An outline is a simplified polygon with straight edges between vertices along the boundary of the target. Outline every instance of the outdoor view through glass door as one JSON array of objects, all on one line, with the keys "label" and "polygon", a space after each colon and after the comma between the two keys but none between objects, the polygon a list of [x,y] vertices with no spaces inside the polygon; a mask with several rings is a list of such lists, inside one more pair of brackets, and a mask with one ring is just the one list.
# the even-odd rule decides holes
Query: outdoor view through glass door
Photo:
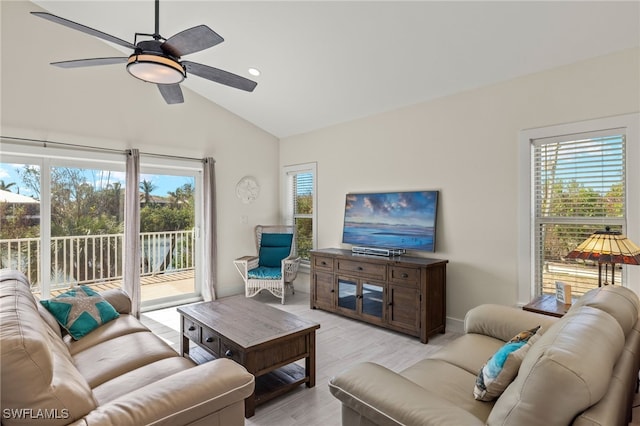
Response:
[{"label": "outdoor view through glass door", "polygon": [[[20,270],[29,277],[34,293],[45,298],[57,295],[75,285],[89,285],[99,291],[122,286],[123,266],[125,183],[124,164],[83,162],[92,166],[80,167],[81,161],[58,161],[42,159],[32,160],[0,163],[0,267]],[[195,281],[196,267],[196,175],[174,175],[156,172],[141,175],[139,184],[140,200],[140,242],[141,258],[140,273],[142,304],[148,306],[173,302],[178,299],[196,298],[199,294]]]},{"label": "outdoor view through glass door", "polygon": [[196,237],[195,233],[196,213],[196,181],[195,176],[175,175],[157,173],[153,174],[141,174],[140,191],[141,269],[141,296],[143,306],[152,305],[190,296],[195,296],[198,292],[195,285],[196,257]]}]

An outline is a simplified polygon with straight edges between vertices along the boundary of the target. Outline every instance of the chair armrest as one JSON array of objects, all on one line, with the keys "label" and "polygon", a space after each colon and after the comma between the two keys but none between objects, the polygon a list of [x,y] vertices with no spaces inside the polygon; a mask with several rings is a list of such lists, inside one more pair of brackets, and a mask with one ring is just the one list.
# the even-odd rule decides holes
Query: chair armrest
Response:
[{"label": "chair armrest", "polygon": [[238,258],[233,261],[236,268],[242,277],[246,284],[248,277],[248,271],[257,267],[259,263],[259,258],[256,256],[244,256],[239,258]]},{"label": "chair armrest", "polygon": [[228,359],[222,358],[193,367],[164,378],[98,407],[84,418],[87,424],[138,425],[157,423],[169,425],[180,424],[189,424],[228,406],[243,400],[253,392],[255,384],[254,377],[240,365]]},{"label": "chair armrest", "polygon": [[298,271],[301,259],[299,256],[291,256],[282,260],[282,272],[286,283],[287,282],[292,282],[297,276]]},{"label": "chair armrest", "polygon": [[115,310],[121,314],[131,314],[131,309],[132,303],[130,297],[122,288],[112,289],[106,290],[100,293],[103,298],[114,307]]},{"label": "chair armrest", "polygon": [[248,271],[255,268],[258,267],[259,260],[258,256],[244,256],[234,260],[234,264],[238,266],[246,267]]},{"label": "chair armrest", "polygon": [[484,304],[469,310],[465,317],[464,324],[465,333],[472,333],[481,334],[496,338],[506,342],[522,331],[541,326],[541,332],[547,329],[559,319],[557,318],[508,306],[491,304]]},{"label": "chair armrest", "polygon": [[345,405],[370,420],[373,424],[384,425],[466,426],[485,425],[478,418],[456,406],[452,403],[425,389],[404,377],[380,365],[369,362],[357,364],[329,380],[330,392]]}]

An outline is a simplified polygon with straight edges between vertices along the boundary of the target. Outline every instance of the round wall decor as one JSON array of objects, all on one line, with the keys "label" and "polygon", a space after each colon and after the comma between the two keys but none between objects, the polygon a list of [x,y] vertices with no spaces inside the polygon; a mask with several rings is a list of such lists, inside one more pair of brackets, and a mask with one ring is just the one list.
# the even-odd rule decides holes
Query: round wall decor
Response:
[{"label": "round wall decor", "polygon": [[236,194],[239,199],[244,203],[250,203],[257,199],[259,195],[260,189],[259,185],[257,181],[254,177],[250,176],[245,176],[239,180],[236,186]]}]

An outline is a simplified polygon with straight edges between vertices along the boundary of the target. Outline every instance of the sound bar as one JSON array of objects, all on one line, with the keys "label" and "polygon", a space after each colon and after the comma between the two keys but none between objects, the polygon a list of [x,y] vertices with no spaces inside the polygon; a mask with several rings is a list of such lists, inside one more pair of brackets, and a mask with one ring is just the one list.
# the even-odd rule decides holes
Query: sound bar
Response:
[{"label": "sound bar", "polygon": [[355,254],[365,255],[384,256],[388,257],[401,255],[406,253],[406,250],[402,249],[387,249],[370,247],[354,246],[352,249],[352,253]]}]

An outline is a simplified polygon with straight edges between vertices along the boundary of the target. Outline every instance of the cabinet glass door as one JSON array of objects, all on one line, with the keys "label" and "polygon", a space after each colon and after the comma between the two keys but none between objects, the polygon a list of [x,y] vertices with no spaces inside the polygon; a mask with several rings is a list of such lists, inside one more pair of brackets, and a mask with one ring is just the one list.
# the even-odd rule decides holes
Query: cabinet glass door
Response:
[{"label": "cabinet glass door", "polygon": [[383,303],[384,289],[382,286],[368,283],[363,283],[362,288],[362,314],[373,316],[381,319],[383,315]]},{"label": "cabinet glass door", "polygon": [[356,311],[357,291],[357,282],[353,281],[346,280],[342,278],[339,278],[338,283],[338,306],[342,308],[351,310]]}]

